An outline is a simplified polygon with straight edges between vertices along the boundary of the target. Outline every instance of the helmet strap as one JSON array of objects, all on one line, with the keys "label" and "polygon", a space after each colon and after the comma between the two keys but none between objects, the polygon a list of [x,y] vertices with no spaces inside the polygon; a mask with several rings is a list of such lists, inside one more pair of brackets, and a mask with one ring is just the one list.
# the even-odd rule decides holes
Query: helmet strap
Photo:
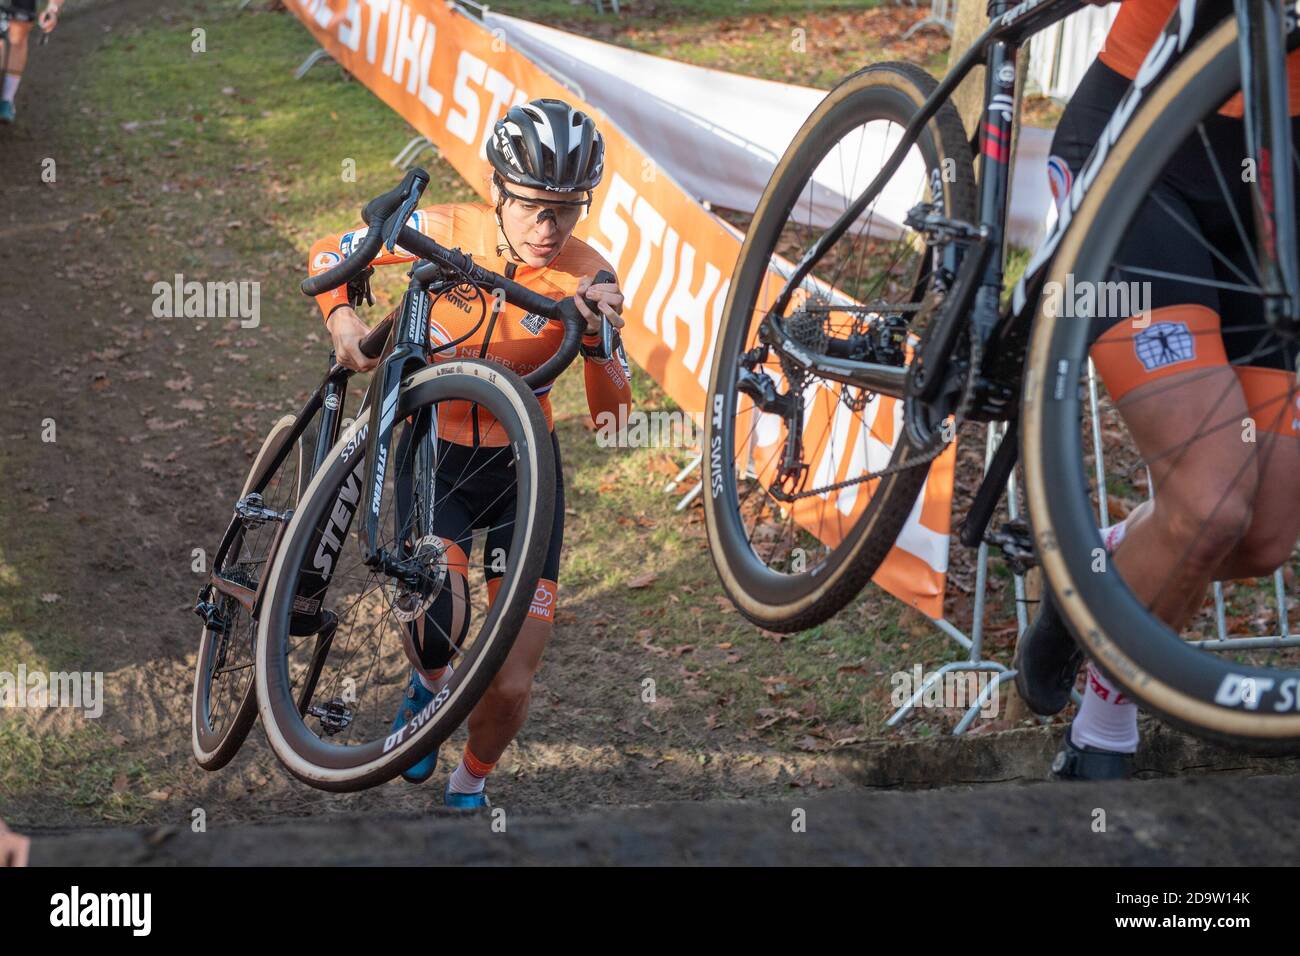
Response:
[{"label": "helmet strap", "polygon": [[[502,211],[505,200],[504,194],[498,189],[498,200],[495,207],[495,216],[501,236],[504,238],[506,245],[514,259],[521,263],[526,262],[511,243],[504,225]],[[496,250],[499,256],[501,252],[501,247],[499,245]]]}]

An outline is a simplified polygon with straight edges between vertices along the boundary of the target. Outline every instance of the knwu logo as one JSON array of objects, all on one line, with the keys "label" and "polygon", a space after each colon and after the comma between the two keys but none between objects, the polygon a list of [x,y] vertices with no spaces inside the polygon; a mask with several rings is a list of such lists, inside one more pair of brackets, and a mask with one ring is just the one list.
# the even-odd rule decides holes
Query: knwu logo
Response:
[{"label": "knwu logo", "polygon": [[530,607],[530,614],[551,621],[553,614],[555,597],[548,588],[542,585],[537,585]]}]

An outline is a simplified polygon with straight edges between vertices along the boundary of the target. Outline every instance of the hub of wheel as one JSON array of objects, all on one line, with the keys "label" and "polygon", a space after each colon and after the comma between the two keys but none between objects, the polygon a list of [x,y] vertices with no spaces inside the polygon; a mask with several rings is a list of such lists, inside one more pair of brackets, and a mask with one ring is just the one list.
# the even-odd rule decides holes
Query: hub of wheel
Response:
[{"label": "hub of wheel", "polygon": [[394,615],[400,621],[404,623],[416,620],[426,612],[446,584],[448,571],[446,564],[447,544],[442,538],[431,534],[420,539],[409,558],[399,562],[399,574],[397,579],[385,586]]}]

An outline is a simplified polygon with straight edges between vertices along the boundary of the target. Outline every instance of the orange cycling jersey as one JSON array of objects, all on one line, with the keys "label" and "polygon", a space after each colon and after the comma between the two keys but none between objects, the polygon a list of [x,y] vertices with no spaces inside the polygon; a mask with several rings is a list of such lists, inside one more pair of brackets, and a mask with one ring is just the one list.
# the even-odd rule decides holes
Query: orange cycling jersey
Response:
[{"label": "orange cycling jersey", "polygon": [[[581,278],[614,268],[582,240],[571,236],[548,266],[537,268],[512,260],[491,205],[461,203],[436,205],[413,213],[409,225],[448,248],[457,248],[473,257],[474,262],[555,301],[574,295]],[[506,302],[494,322],[490,295],[485,316],[479,299],[466,300],[450,291],[435,302],[428,321],[432,345],[446,344],[466,334],[484,316],[479,328],[458,346],[435,354],[434,361],[470,357],[491,360],[522,376],[539,367],[559,349],[564,327]],[[602,362],[588,357],[584,363],[587,400],[594,421],[601,412],[610,412],[618,420],[620,405],[631,407],[630,372],[621,353]],[[464,402],[450,402],[439,417],[440,437],[459,444],[508,445],[508,438],[487,410]],[[317,240],[309,252],[309,272],[313,275],[324,272],[352,253],[367,233],[365,227]],[[346,291],[341,287],[315,297],[325,316],[348,301]],[[374,266],[412,262],[415,257],[398,246],[393,253],[382,252],[374,261]],[[549,393],[552,382],[535,389],[549,429],[554,428]],[[584,335],[585,344],[594,345],[598,339]]]},{"label": "orange cycling jersey", "polygon": [[[1178,0],[1123,0],[1119,11],[1111,26],[1099,55],[1102,62],[1131,81],[1135,78],[1142,63],[1174,11]],[[1300,115],[1300,49],[1288,55],[1289,102],[1292,116]],[[1219,112],[1223,115],[1240,119],[1244,114],[1243,98],[1239,92]]]}]

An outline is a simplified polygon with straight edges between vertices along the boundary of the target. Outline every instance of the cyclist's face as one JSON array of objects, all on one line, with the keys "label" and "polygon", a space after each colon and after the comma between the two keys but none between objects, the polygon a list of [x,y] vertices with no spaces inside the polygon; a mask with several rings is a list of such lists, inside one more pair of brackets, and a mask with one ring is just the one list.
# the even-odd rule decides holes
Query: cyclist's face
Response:
[{"label": "cyclist's face", "polygon": [[[531,266],[540,267],[548,265],[558,254],[581,217],[583,210],[580,206],[548,205],[548,201],[572,201],[585,199],[586,193],[559,193],[511,185],[508,191],[521,199],[506,198],[502,210],[502,222],[506,237],[517,252]],[[494,200],[500,196],[494,184]]]}]

